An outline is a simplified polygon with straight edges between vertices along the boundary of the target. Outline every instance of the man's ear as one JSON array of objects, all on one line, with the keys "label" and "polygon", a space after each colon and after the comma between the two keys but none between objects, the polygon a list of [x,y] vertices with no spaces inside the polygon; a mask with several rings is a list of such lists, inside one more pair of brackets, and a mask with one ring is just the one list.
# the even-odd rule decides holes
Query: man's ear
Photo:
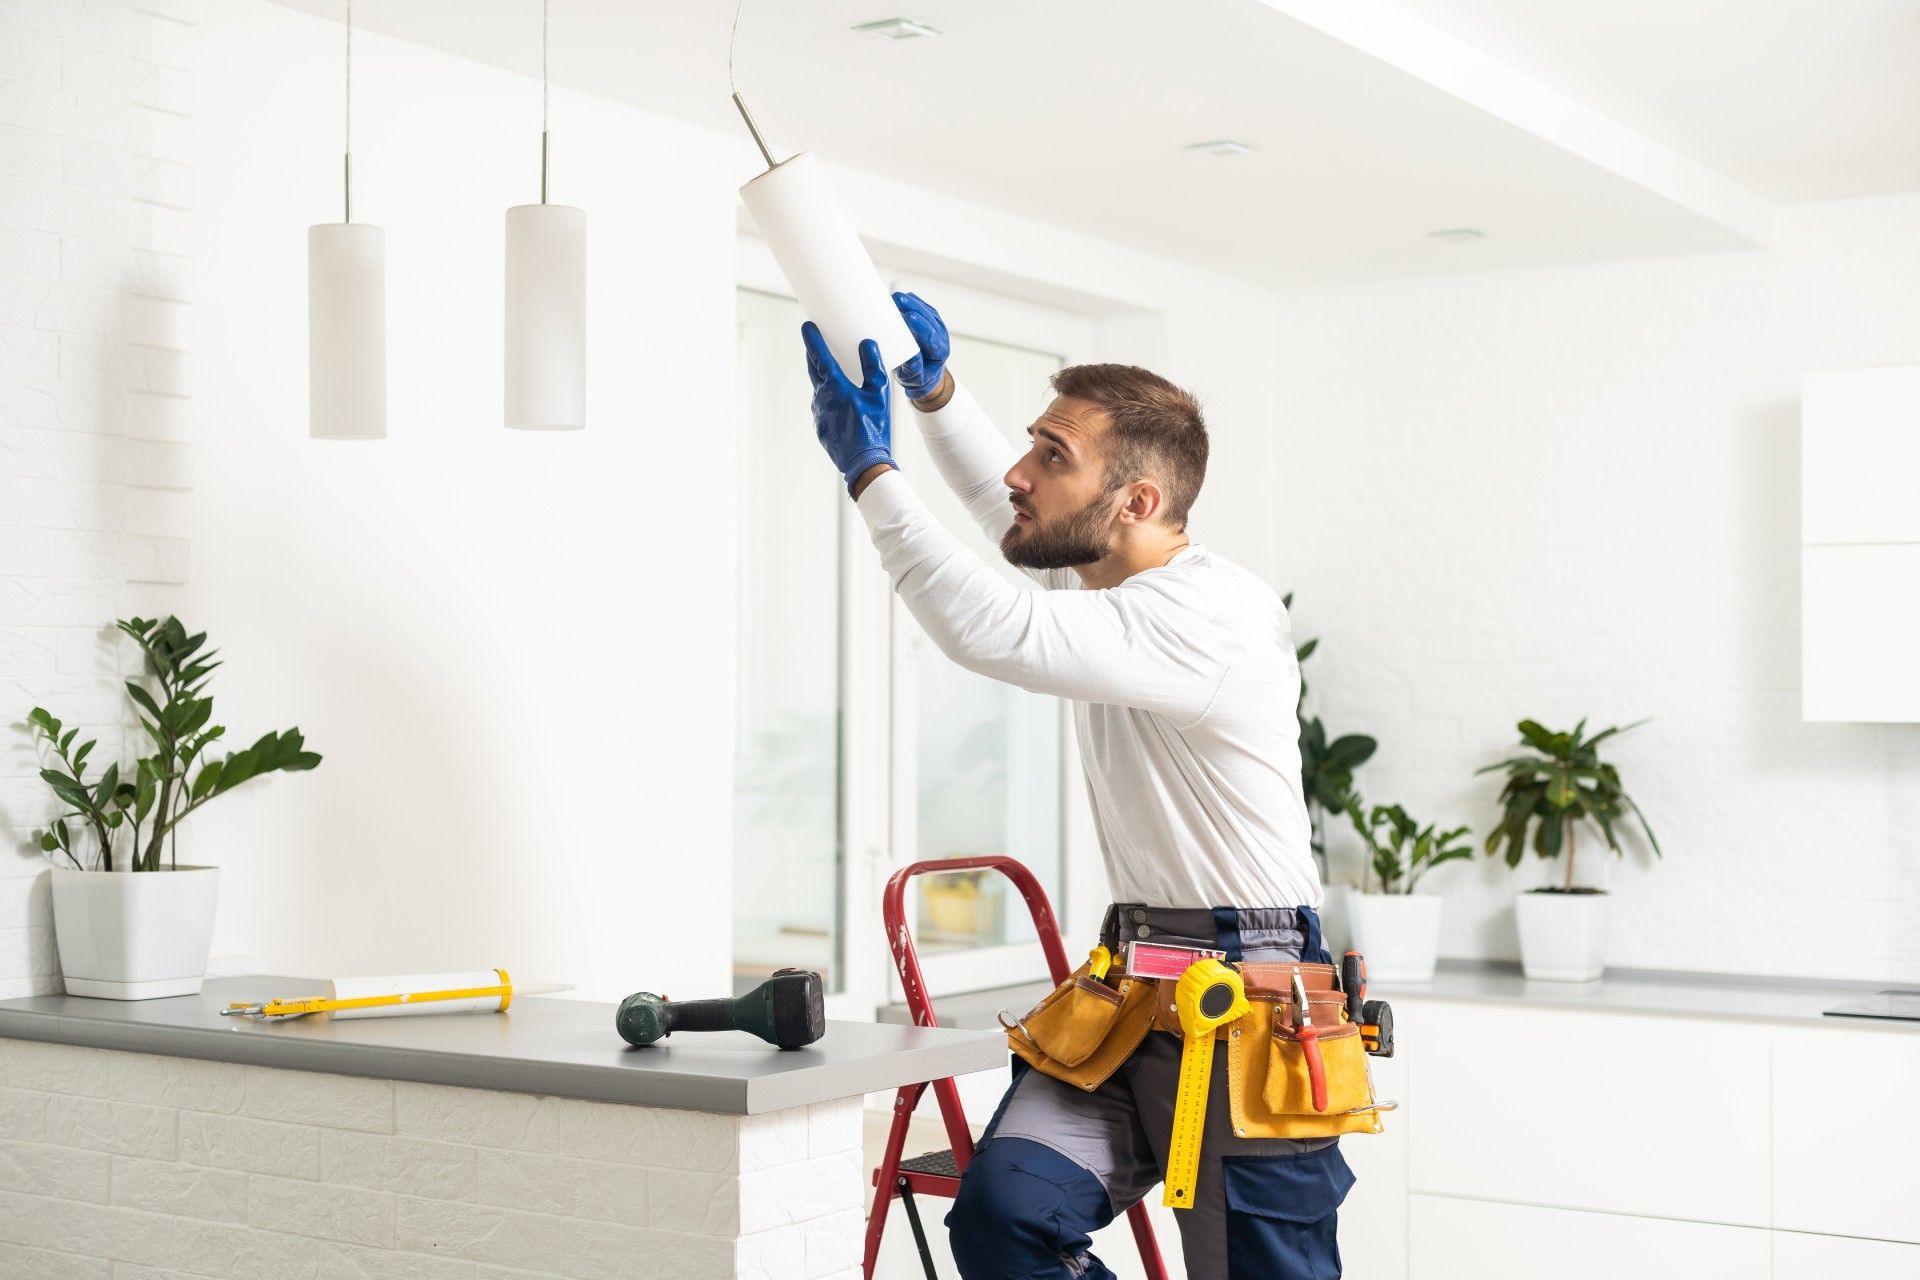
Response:
[{"label": "man's ear", "polygon": [[1126,522],[1147,523],[1156,518],[1163,509],[1163,495],[1157,484],[1150,480],[1141,480],[1130,486],[1127,499],[1121,510],[1121,519]]}]

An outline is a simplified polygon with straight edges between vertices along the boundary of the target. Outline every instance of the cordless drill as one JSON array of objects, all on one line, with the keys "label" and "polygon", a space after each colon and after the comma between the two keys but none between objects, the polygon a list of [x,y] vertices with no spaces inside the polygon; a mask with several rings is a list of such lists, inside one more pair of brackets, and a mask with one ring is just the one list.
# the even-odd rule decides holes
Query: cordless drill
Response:
[{"label": "cordless drill", "polygon": [[616,1014],[616,1028],[623,1039],[636,1046],[649,1046],[676,1031],[745,1030],[783,1049],[799,1048],[821,1039],[825,1032],[824,991],[820,974],[800,969],[782,969],[754,990],[734,998],[673,1002],[651,992],[637,992],[622,1000]]}]

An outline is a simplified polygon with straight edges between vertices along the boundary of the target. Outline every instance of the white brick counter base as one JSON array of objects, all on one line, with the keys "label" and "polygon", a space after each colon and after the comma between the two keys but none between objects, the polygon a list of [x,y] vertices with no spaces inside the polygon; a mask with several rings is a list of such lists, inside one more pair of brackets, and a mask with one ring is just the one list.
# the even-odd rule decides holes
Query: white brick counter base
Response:
[{"label": "white brick counter base", "polygon": [[858,1097],[754,1116],[730,1116],[101,1050],[0,1037],[0,1280],[486,1280],[740,1277],[744,1280],[848,1280],[859,1275],[864,1178]]}]

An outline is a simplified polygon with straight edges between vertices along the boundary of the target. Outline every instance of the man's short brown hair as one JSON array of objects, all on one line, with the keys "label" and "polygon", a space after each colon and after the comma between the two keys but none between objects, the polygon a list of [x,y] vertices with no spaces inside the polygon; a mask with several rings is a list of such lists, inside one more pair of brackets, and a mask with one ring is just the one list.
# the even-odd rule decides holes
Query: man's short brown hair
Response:
[{"label": "man's short brown hair", "polygon": [[1166,521],[1182,530],[1203,481],[1209,453],[1208,438],[1199,403],[1192,395],[1144,368],[1120,364],[1085,364],[1064,368],[1051,377],[1051,385],[1056,395],[1088,401],[1105,410],[1109,420],[1105,446],[1105,477],[1109,490],[1148,477],[1160,482]]}]

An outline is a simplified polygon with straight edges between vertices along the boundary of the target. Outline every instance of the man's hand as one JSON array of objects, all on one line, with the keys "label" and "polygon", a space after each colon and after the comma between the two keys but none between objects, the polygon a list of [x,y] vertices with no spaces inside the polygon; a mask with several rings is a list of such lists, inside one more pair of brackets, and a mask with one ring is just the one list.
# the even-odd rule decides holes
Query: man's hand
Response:
[{"label": "man's hand", "polygon": [[897,467],[890,446],[889,388],[876,341],[862,340],[859,349],[864,383],[856,388],[841,370],[816,324],[808,321],[801,327],[813,389],[812,409],[817,436],[851,491],[874,466]]},{"label": "man's hand", "polygon": [[894,371],[894,376],[911,400],[920,401],[934,397],[940,391],[946,364],[951,354],[951,339],[947,326],[936,309],[913,293],[894,293],[892,297],[919,349],[919,354],[907,360]]}]

